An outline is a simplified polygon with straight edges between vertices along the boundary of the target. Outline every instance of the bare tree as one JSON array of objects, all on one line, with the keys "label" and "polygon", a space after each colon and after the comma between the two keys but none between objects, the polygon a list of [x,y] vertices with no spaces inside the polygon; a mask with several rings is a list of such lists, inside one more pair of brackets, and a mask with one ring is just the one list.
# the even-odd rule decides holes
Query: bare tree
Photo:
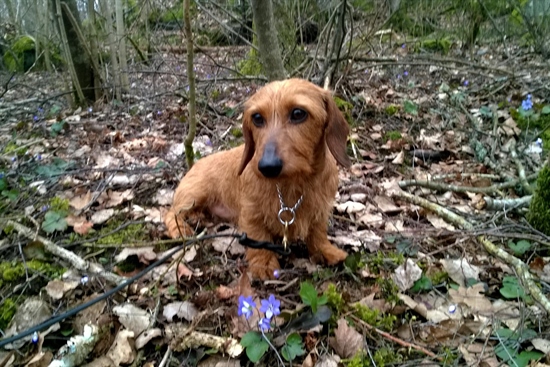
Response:
[{"label": "bare tree", "polygon": [[116,24],[117,46],[118,54],[119,58],[120,76],[121,86],[122,90],[126,92],[129,88],[129,84],[127,62],[126,42],[125,29],[123,15],[123,11],[122,0],[116,0]]},{"label": "bare tree", "polygon": [[191,26],[190,7],[190,0],[184,0],[184,27],[187,44],[187,75],[189,87],[189,102],[188,107],[189,119],[188,117],[189,128],[188,133],[185,139],[184,143],[186,158],[189,170],[193,166],[194,160],[194,153],[192,145],[196,132],[196,100],[195,102],[196,95],[195,80],[193,62],[194,57],[193,44],[193,39]]},{"label": "bare tree", "polygon": [[279,80],[286,78],[286,72],[284,68],[281,51],[277,35],[274,18],[272,0],[251,0],[252,6],[253,19],[258,40],[260,59],[263,66],[264,72],[270,81]]}]

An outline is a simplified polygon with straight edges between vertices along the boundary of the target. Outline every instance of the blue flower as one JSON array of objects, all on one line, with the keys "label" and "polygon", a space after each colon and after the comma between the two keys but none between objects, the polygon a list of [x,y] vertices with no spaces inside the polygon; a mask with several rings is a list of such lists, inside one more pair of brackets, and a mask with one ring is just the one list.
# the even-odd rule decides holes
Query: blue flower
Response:
[{"label": "blue flower", "polygon": [[2,172],[0,172],[0,179],[4,178],[5,176],[6,175]]},{"label": "blue flower", "polygon": [[410,75],[409,74],[408,71],[404,71],[403,75],[406,76]]},{"label": "blue flower", "polygon": [[252,298],[252,296],[246,297],[245,297],[241,295],[238,300],[238,316],[240,316],[244,315],[247,320],[252,316],[253,312],[253,310],[256,306]]},{"label": "blue flower", "polygon": [[275,269],[273,272],[273,276],[277,279],[280,277],[280,273],[279,269]]},{"label": "blue flower", "polygon": [[468,86],[469,85],[469,81],[467,80],[466,79],[463,83],[464,86]]},{"label": "blue flower", "polygon": [[31,340],[33,344],[37,344],[39,340],[39,337],[37,332],[34,332],[32,335],[32,336]]},{"label": "blue flower", "polygon": [[522,101],[522,106],[521,104],[522,109],[526,111],[530,110],[533,106],[533,104],[531,98],[531,94],[528,94],[526,99]]},{"label": "blue flower", "polygon": [[43,205],[41,209],[42,212],[44,212],[48,210],[49,208],[49,206],[47,205]]},{"label": "blue flower", "polygon": [[38,121],[39,117],[35,115],[34,118],[33,116],[34,121]]},{"label": "blue flower", "polygon": [[17,159],[16,155],[15,157],[14,155],[11,159],[12,162],[15,162]]},{"label": "blue flower", "polygon": [[265,313],[265,318],[269,320],[274,316],[276,316],[280,314],[280,301],[276,299],[274,295],[272,293],[267,300],[261,300],[261,304],[260,311]]},{"label": "blue flower", "polygon": [[403,50],[406,46],[405,42],[404,44],[402,44],[401,48],[403,48]]},{"label": "blue flower", "polygon": [[89,113],[92,113],[93,109],[92,107],[89,107],[88,110]]},{"label": "blue flower", "polygon": [[266,318],[261,318],[258,324],[259,327],[261,331],[268,331],[271,327],[270,320]]}]

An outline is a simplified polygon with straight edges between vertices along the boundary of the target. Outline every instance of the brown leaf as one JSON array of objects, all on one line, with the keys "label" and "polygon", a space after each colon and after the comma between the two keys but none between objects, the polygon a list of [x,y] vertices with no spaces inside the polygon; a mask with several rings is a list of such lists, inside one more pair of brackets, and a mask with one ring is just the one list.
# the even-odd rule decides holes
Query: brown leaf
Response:
[{"label": "brown leaf", "polygon": [[76,210],[81,210],[87,206],[90,202],[92,198],[92,194],[91,191],[86,192],[88,193],[82,195],[76,196],[70,200],[69,205],[75,209]]},{"label": "brown leaf", "polygon": [[337,323],[339,325],[335,331],[335,337],[329,338],[329,343],[339,356],[344,359],[353,357],[356,353],[363,349],[364,341],[363,336],[356,331],[353,327],[349,326],[345,319],[339,319]]}]

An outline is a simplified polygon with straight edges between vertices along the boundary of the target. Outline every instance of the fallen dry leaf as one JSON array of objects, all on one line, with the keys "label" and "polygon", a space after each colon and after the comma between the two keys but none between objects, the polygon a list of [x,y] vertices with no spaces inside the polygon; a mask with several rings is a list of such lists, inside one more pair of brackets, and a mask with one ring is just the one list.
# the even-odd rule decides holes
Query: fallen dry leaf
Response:
[{"label": "fallen dry leaf", "polygon": [[401,291],[403,292],[413,287],[414,283],[421,278],[422,274],[422,270],[412,259],[408,258],[405,263],[399,266],[394,272],[395,273],[391,276]]},{"label": "fallen dry leaf", "polygon": [[154,320],[152,315],[148,312],[130,303],[124,303],[124,304],[113,307],[113,313],[118,316],[120,322],[126,329],[130,330],[137,336],[149,328],[152,324]]},{"label": "fallen dry leaf", "polygon": [[76,210],[79,211],[86,207],[91,201],[93,196],[92,192],[88,190],[86,194],[79,195],[74,197],[69,201],[69,205]]},{"label": "fallen dry leaf", "polygon": [[439,262],[441,263],[451,279],[460,285],[465,286],[465,279],[471,278],[474,279],[479,280],[479,275],[480,271],[479,267],[469,264],[468,260],[464,258],[459,259],[441,259]]},{"label": "fallen dry leaf", "polygon": [[364,339],[362,335],[356,331],[353,327],[349,326],[345,319],[339,319],[337,323],[338,325],[334,332],[335,336],[329,339],[329,343],[331,346],[341,358],[345,359],[353,357],[356,353],[363,349],[364,343]]},{"label": "fallen dry leaf", "polygon": [[174,302],[164,305],[163,315],[167,320],[172,323],[174,315],[184,319],[188,321],[192,321],[194,317],[198,314],[198,310],[193,303],[186,301],[180,302]]},{"label": "fallen dry leaf", "polygon": [[115,262],[119,263],[125,260],[130,256],[134,255],[138,257],[139,262],[144,264],[148,264],[157,259],[157,255],[154,251],[154,249],[151,245],[151,247],[130,247],[132,248],[125,247],[119,254],[115,256]]},{"label": "fallen dry leaf", "polygon": [[347,201],[347,202],[340,204],[335,205],[337,211],[341,213],[357,213],[363,211],[366,207],[364,204],[352,201]]},{"label": "fallen dry leaf", "polygon": [[136,353],[134,347],[133,338],[135,333],[129,330],[125,330],[121,329],[117,334],[114,343],[108,352],[106,356],[112,360],[116,366],[124,365],[128,365],[134,361]]},{"label": "fallen dry leaf", "polygon": [[91,218],[92,223],[95,224],[101,224],[105,222],[109,219],[115,214],[115,210],[113,209],[103,209],[105,210],[100,210],[93,214]]}]

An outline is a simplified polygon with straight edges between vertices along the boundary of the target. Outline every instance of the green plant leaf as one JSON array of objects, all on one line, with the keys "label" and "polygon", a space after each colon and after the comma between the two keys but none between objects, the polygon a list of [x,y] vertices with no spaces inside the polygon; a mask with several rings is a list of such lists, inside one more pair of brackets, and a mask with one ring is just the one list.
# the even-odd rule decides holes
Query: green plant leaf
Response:
[{"label": "green plant leaf", "polygon": [[423,274],[420,279],[415,282],[413,286],[410,290],[411,292],[418,293],[422,291],[428,291],[432,289],[433,285],[431,279],[426,276]]},{"label": "green plant leaf", "polygon": [[542,114],[550,114],[550,105],[546,105],[542,108],[541,113]]},{"label": "green plant leaf", "polygon": [[486,106],[482,106],[479,110],[479,114],[482,116],[490,118],[493,116],[493,113],[490,107]]},{"label": "green plant leaf", "polygon": [[311,307],[312,310],[314,314],[317,312],[318,300],[318,295],[316,290],[312,284],[308,282],[305,282],[301,283],[300,291],[299,293],[303,303]]},{"label": "green plant leaf", "polygon": [[5,179],[0,179],[0,190],[5,190],[7,187],[7,183]]},{"label": "green plant leaf", "polygon": [[257,332],[253,331],[248,331],[242,338],[240,342],[240,343],[243,347],[247,347],[257,343],[261,341],[263,338],[261,334]]},{"label": "green plant leaf", "polygon": [[48,177],[48,178],[54,176],[59,175],[63,173],[71,167],[73,166],[74,162],[67,162],[59,158],[54,158],[51,165],[41,165],[36,168],[35,171],[38,175]]},{"label": "green plant leaf", "polygon": [[305,350],[302,347],[302,339],[299,334],[293,333],[288,336],[285,345],[281,349],[281,353],[284,359],[290,362],[294,360],[298,356],[305,354]]},{"label": "green plant leaf", "polygon": [[66,122],[65,121],[61,121],[53,124],[50,129],[50,134],[52,137],[56,137],[64,128],[66,124]]},{"label": "green plant leaf", "polygon": [[405,112],[410,114],[413,115],[417,115],[418,113],[418,108],[416,104],[409,100],[405,100],[404,103],[404,108]]},{"label": "green plant leaf", "polygon": [[19,195],[19,191],[15,189],[10,189],[12,190],[4,190],[1,192],[2,196],[8,197],[7,198],[11,201],[16,201]]},{"label": "green plant leaf", "polygon": [[48,211],[45,215],[44,220],[42,224],[42,229],[48,233],[52,233],[57,230],[58,231],[64,231],[67,227],[67,223],[65,219],[64,213],[60,213],[56,211]]},{"label": "green plant leaf", "polygon": [[251,362],[256,363],[260,360],[268,349],[269,345],[262,335],[259,332],[250,331],[245,334],[241,340],[240,344],[246,348],[246,353]]},{"label": "green plant leaf", "polygon": [[541,359],[544,355],[545,354],[539,352],[533,351],[523,351],[514,359],[515,363],[518,367],[524,367],[528,365],[531,360],[536,360]]},{"label": "green plant leaf", "polygon": [[513,251],[515,255],[522,255],[526,252],[531,249],[532,245],[529,241],[525,240],[521,240],[516,243],[512,242],[514,241],[509,241],[508,244],[509,248]]}]

